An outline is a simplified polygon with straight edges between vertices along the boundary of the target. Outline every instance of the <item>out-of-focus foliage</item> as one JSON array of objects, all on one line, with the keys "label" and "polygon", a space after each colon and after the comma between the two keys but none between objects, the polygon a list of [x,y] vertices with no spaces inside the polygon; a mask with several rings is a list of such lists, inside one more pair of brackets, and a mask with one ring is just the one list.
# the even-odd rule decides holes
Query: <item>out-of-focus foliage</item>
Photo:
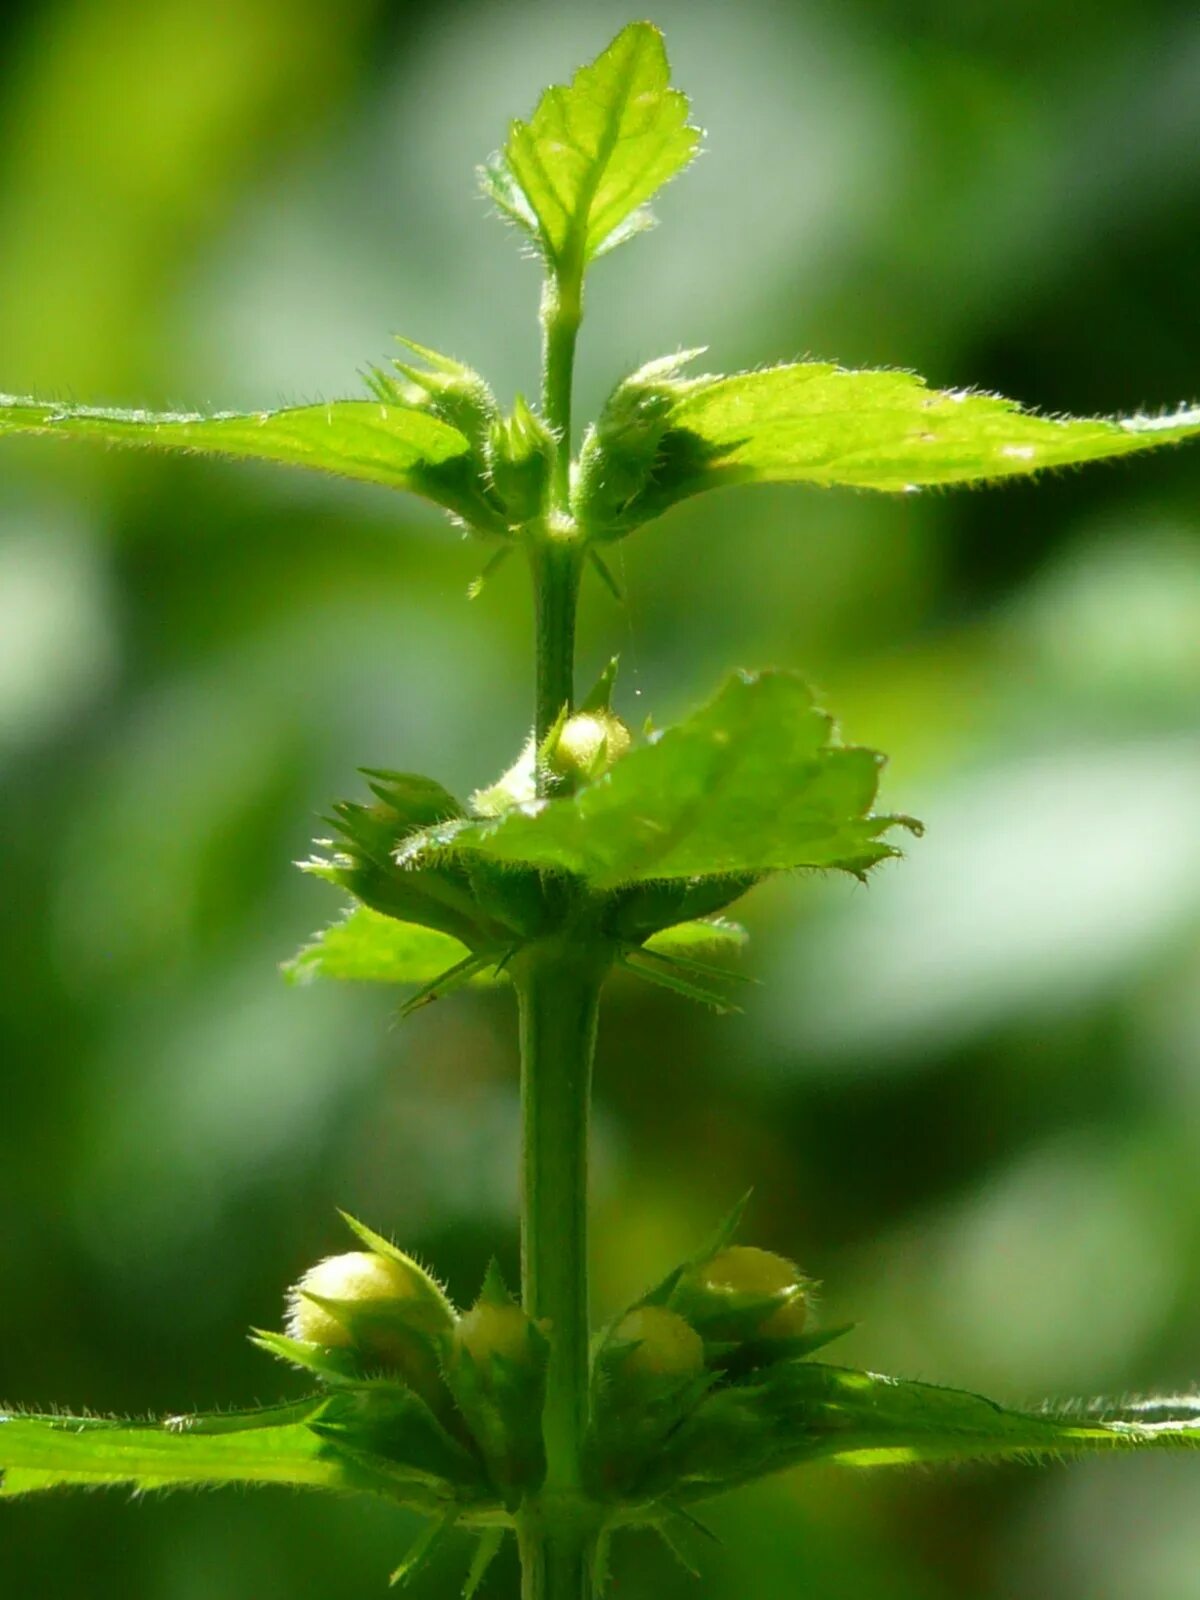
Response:
[{"label": "out-of-focus foliage", "polygon": [[[641,984],[613,988],[598,1063],[597,1312],[614,1312],[690,1249],[753,1177],[750,1231],[826,1282],[824,1321],[858,1320],[844,1359],[1014,1401],[1039,1392],[1130,1392],[1192,1382],[1200,1323],[1200,832],[1200,557],[1195,456],[1181,451],[1030,485],[889,500],[763,488],[698,498],[613,551],[624,607],[596,588],[585,605],[583,680],[621,649],[620,714],[666,725],[733,666],[788,665],[815,679],[851,741],[891,751],[880,802],[924,817],[929,833],[867,888],[800,877],[754,892],[743,965],[764,982],[739,1018],[716,1020]],[[430,1008],[397,1030],[386,990],[282,983],[275,967],[328,915],[328,893],[290,868],[356,765],[432,770],[466,794],[512,762],[531,714],[525,578],[512,562],[468,605],[479,548],[447,541],[438,517],[371,488],[241,467],[82,451],[10,443],[0,486],[0,806],[5,1160],[0,1165],[0,1397],[134,1414],[295,1397],[240,1332],[277,1323],[281,1288],[340,1238],[335,1202],[383,1226],[471,1292],[494,1246],[514,1277],[517,1125],[511,996],[501,987]],[[668,4],[655,9],[712,148],[657,204],[673,226],[595,268],[581,361],[580,416],[650,356],[707,341],[718,371],[798,356],[923,371],[939,388],[979,385],[1047,411],[1102,416],[1197,396],[1200,25],[1183,3],[977,7]],[[611,4],[434,7],[249,0],[233,9],[63,0],[7,13],[0,120],[0,388],[118,406],[263,408],[356,391],[360,363],[387,358],[397,328],[471,359],[510,397],[533,388],[536,273],[499,243],[469,181],[514,106],[592,54],[629,17]],[[1131,1460],[941,1477],[810,1468],[714,1505],[704,1584],[713,1596],[1149,1600],[1200,1596],[1200,1486],[1193,1461]],[[388,1507],[280,1494],[142,1503],[101,1495],[5,1507],[0,1538],[13,1592],[160,1600],[373,1594],[412,1533]],[[626,1595],[688,1593],[691,1581],[651,1544],[618,1557]],[[451,1594],[460,1563],[448,1559],[422,1582]]]}]

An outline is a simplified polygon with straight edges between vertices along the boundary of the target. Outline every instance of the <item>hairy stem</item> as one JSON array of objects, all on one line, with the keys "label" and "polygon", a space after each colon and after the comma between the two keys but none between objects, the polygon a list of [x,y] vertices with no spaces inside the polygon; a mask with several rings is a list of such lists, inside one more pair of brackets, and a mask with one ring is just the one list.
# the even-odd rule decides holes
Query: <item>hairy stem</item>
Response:
[{"label": "hairy stem", "polygon": [[[564,708],[569,713],[573,705],[576,612],[582,567],[582,552],[577,542],[571,537],[559,538],[548,530],[529,549],[534,584],[536,644],[536,699],[535,734],[539,750]],[[538,771],[538,792],[545,792],[545,774]]]},{"label": "hairy stem", "polygon": [[551,484],[551,510],[561,515],[568,512],[570,483],[572,392],[576,343],[582,316],[582,267],[564,261],[547,275],[543,290],[540,312],[543,338],[542,409],[544,419],[558,439]]},{"label": "hairy stem", "polygon": [[589,1600],[592,1589],[591,1573],[594,1543],[593,1536],[581,1528],[567,1527],[551,1538],[540,1529],[525,1526],[518,1529],[518,1546],[521,1565],[521,1600]]},{"label": "hairy stem", "polygon": [[522,1169],[522,1300],[527,1313],[546,1327],[551,1349],[544,1416],[548,1476],[536,1512],[526,1519],[522,1540],[525,1600],[579,1600],[587,1595],[590,1540],[578,1517],[583,1505],[581,1455],[588,1419],[589,1339],[587,1236],[588,1125],[599,994],[611,958],[605,950],[564,940],[526,947],[510,968],[518,994],[522,1069],[523,1164]]}]

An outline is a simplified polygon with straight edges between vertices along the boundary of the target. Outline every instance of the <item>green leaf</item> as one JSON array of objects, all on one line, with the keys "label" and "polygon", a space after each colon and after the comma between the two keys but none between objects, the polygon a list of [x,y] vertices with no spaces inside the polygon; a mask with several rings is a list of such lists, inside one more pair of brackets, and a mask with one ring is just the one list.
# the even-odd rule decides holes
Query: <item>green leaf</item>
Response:
[{"label": "green leaf", "polygon": [[453,1529],[456,1514],[449,1512],[441,1518],[428,1524],[418,1536],[402,1561],[390,1575],[389,1582],[390,1587],[403,1587],[427,1567],[448,1533]]},{"label": "green leaf", "polygon": [[620,759],[604,776],[568,797],[538,800],[514,807],[498,817],[445,823],[412,835],[397,852],[400,864],[421,865],[443,858],[477,854],[494,861],[577,875],[601,891],[640,881],[758,874],[799,867],[841,869],[857,875],[897,851],[880,836],[902,819],[871,814],[881,758],[870,750],[840,747],[831,742],[831,723],[798,677],[786,672],[735,675],[703,710]]},{"label": "green leaf", "polygon": [[[321,931],[280,968],[291,983],[307,983],[319,977],[351,981],[423,986],[433,982],[472,953],[459,940],[437,930],[402,922],[361,905],[350,907],[340,920]],[[499,976],[493,967],[474,974],[469,981],[478,984],[493,984]]]},{"label": "green leaf", "polygon": [[713,1391],[682,1424],[650,1472],[660,1487],[676,1483],[692,1494],[708,1494],[787,1467],[818,1461],[863,1468],[949,1461],[1033,1460],[1116,1450],[1190,1448],[1200,1445],[1200,1397],[1170,1397],[1130,1403],[1088,1402],[1029,1411],[1011,1409],[972,1393],[796,1359],[753,1371],[746,1380]]},{"label": "green leaf", "polygon": [[0,1496],[9,1497],[59,1487],[128,1484],[140,1489],[242,1483],[340,1488],[355,1487],[355,1478],[306,1425],[326,1402],[319,1396],[292,1405],[224,1415],[182,1416],[151,1424],[85,1417],[0,1413]]},{"label": "green leaf", "polygon": [[622,956],[620,963],[624,969],[651,984],[708,1007],[718,1014],[727,1016],[741,1010],[724,992],[698,978],[690,969],[679,967],[669,957],[660,957],[656,962],[649,959],[655,952],[631,949]]},{"label": "green leaf", "polygon": [[724,954],[738,952],[747,944],[748,935],[741,925],[729,919],[714,917],[683,922],[657,932],[645,941],[646,949],[666,954],[686,954],[704,951]]},{"label": "green leaf", "polygon": [[1200,1397],[1150,1399],[1131,1403],[1095,1401],[1031,1412],[1012,1410],[974,1393],[806,1362],[789,1366],[783,1388],[792,1420],[802,1422],[803,1436],[797,1436],[787,1453],[792,1460],[829,1460],[852,1466],[866,1467],[946,1460],[1022,1459],[1148,1448],[1194,1448],[1200,1445]]},{"label": "green leaf", "polygon": [[[919,376],[899,371],[849,371],[831,364],[807,363],[721,377],[675,377],[679,357],[651,364],[619,386],[604,415],[615,408],[625,423],[597,431],[584,447],[582,519],[598,537],[616,536],[701,490],[742,483],[802,483],[897,492],[938,485],[983,483],[1140,452],[1200,435],[1200,407],[1185,407],[1164,416],[1137,415],[1114,419],[1041,416],[997,396],[965,390],[933,391]],[[633,399],[616,403],[627,390]]]},{"label": "green leaf", "polygon": [[548,88],[529,121],[513,121],[505,146],[480,174],[486,191],[504,213],[530,233],[552,267],[578,271],[588,261],[620,243],[653,221],[643,207],[653,194],[692,161],[698,147],[699,131],[687,124],[688,104],[684,94],[669,87],[669,68],[661,34],[647,22],[628,25],[592,64],[577,71],[569,86]]},{"label": "green leaf", "polygon": [[462,1590],[462,1600],[473,1600],[487,1572],[501,1549],[507,1531],[499,1526],[483,1530],[479,1537]]},{"label": "green leaf", "polygon": [[258,413],[177,414],[71,406],[0,396],[0,434],[26,433],[166,451],[278,463],[415,492],[486,530],[502,532],[504,522],[482,496],[470,441],[459,431],[425,409],[373,400],[343,400]]}]

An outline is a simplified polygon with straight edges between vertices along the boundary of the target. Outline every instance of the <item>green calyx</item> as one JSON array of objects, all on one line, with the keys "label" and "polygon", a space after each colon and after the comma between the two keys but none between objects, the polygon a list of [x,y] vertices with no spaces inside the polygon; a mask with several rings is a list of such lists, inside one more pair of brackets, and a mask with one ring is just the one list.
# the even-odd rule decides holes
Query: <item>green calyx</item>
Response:
[{"label": "green calyx", "polygon": [[708,1342],[788,1339],[800,1337],[804,1333],[812,1284],[789,1260],[755,1247],[728,1245],[702,1262],[694,1264],[682,1274],[669,1299],[669,1305],[688,1319]]},{"label": "green calyx", "polygon": [[597,420],[586,432],[574,480],[572,507],[586,538],[603,542],[622,537],[653,513],[644,509],[669,491],[675,456],[667,436],[677,403],[691,390],[709,380],[682,378],[679,369],[703,351],[693,350],[653,360],[620,382],[609,396]]},{"label": "green calyx", "polygon": [[509,524],[519,528],[544,514],[552,464],[558,447],[553,434],[518,394],[512,411],[507,417],[493,419],[489,425],[486,444],[486,460],[492,488],[503,505]]}]

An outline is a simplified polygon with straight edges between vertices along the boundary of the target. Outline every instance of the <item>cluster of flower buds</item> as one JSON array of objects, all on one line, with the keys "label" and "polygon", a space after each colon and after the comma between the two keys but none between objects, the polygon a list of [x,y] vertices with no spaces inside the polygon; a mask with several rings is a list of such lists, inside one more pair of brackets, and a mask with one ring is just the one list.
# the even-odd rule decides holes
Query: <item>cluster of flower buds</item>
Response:
[{"label": "cluster of flower buds", "polygon": [[490,386],[474,368],[404,338],[399,341],[424,366],[412,361],[391,361],[389,370],[374,368],[367,373],[368,387],[382,402],[424,411],[458,432],[467,442],[468,452],[450,456],[440,469],[421,468],[416,471],[440,470],[455,480],[456,495],[442,503],[462,502],[464,520],[478,532],[491,533],[515,531],[544,514],[551,466],[558,447],[555,436],[522,396],[517,395],[512,412],[505,417]]},{"label": "cluster of flower buds", "polygon": [[600,1344],[594,1361],[592,1423],[588,1446],[589,1487],[596,1498],[635,1504],[698,1493],[769,1470],[780,1425],[780,1380],[805,1356],[837,1334],[810,1334],[807,1325],[813,1284],[789,1261],[766,1250],[724,1243],[683,1266],[610,1326]]},{"label": "cluster of flower buds", "polygon": [[[362,1248],[323,1259],[302,1276],[289,1295],[285,1334],[258,1332],[255,1340],[272,1354],[319,1376],[329,1396],[307,1424],[367,1488],[373,1486],[428,1511],[494,1526],[541,1489],[546,1469],[542,1415],[552,1332],[535,1324],[511,1297],[493,1266],[473,1307],[459,1314],[440,1285],[413,1258],[349,1217]],[[763,1250],[729,1244],[726,1232],[711,1249],[678,1268],[598,1337],[592,1363],[591,1420],[585,1446],[585,1486],[599,1523],[656,1522],[668,1508],[786,1465],[824,1428],[841,1424],[822,1387],[823,1375],[837,1375],[802,1359],[844,1330],[815,1334],[806,1329],[812,1285],[790,1261]]]},{"label": "cluster of flower buds", "polygon": [[285,1334],[256,1331],[256,1342],[276,1356],[315,1373],[331,1390],[330,1402],[311,1425],[339,1453],[376,1477],[412,1482],[414,1503],[435,1502],[462,1510],[497,1504],[513,1509],[523,1493],[540,1485],[545,1467],[541,1425],[548,1346],[545,1337],[509,1295],[495,1267],[490,1269],[476,1304],[460,1315],[436,1280],[411,1257],[352,1218],[345,1219],[366,1248],[328,1257],[307,1271],[289,1293]]}]

